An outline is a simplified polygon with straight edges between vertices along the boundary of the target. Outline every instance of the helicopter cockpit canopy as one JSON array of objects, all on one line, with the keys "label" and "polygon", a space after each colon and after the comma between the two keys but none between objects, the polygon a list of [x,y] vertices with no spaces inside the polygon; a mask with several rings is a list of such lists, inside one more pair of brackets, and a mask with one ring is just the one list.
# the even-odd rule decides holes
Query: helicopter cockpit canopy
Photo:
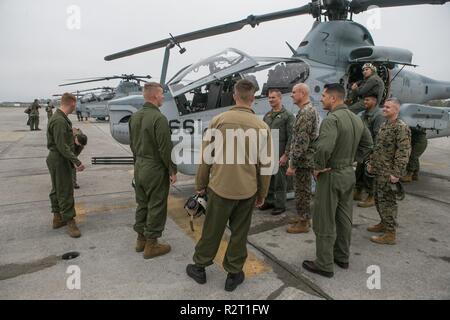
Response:
[{"label": "helicopter cockpit canopy", "polygon": [[169,83],[169,88],[173,96],[177,96],[183,93],[188,92],[193,89],[200,86],[252,67],[257,65],[257,63],[254,59],[243,52],[236,49],[230,48],[210,57],[193,64],[174,77]]},{"label": "helicopter cockpit canopy", "polygon": [[257,88],[255,95],[259,97],[267,95],[269,89],[278,89],[283,93],[290,92],[294,85],[305,81],[309,76],[309,65],[300,59],[296,58],[257,58],[251,57],[241,51],[234,49],[228,49],[218,54],[187,67],[169,81],[168,86],[176,102],[180,115],[226,107],[234,104],[233,97],[233,86],[239,79],[247,79],[253,82]]}]

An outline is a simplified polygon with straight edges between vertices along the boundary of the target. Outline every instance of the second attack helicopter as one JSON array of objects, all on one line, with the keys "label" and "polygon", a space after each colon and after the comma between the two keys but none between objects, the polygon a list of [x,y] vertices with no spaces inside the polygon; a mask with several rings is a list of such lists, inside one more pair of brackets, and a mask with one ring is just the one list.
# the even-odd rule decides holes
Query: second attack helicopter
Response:
[{"label": "second attack helicopter", "polygon": [[[320,104],[321,92],[324,84],[338,82],[350,89],[351,84],[363,78],[361,70],[363,64],[369,62],[375,65],[386,86],[382,101],[388,97],[395,96],[403,102],[401,109],[401,117],[409,126],[426,128],[430,138],[450,135],[449,108],[435,108],[424,105],[427,101],[450,98],[450,82],[437,81],[410,71],[404,70],[405,66],[412,66],[412,52],[406,49],[377,46],[368,30],[352,20],[353,15],[366,11],[370,6],[387,7],[429,4],[446,4],[448,0],[421,1],[415,0],[355,0],[351,2],[344,0],[311,1],[302,7],[256,16],[252,15],[242,20],[176,36],[110,55],[104,58],[108,61],[160,48],[166,48],[162,71],[161,82],[165,89],[165,102],[160,110],[168,118],[172,133],[183,130],[189,134],[199,131],[196,127],[199,122],[204,129],[214,116],[227,110],[233,104],[232,89],[238,79],[248,79],[254,82],[258,88],[254,109],[257,115],[261,117],[269,110],[267,95],[269,88],[279,88],[283,94],[283,104],[290,112],[297,113],[297,107],[293,105],[290,96],[291,89],[297,83],[306,83],[311,89],[311,99],[323,118],[325,113]],[[239,50],[230,48],[182,69],[166,83],[165,81],[170,51],[175,46],[179,46],[181,54],[185,50],[180,43],[237,31],[248,25],[255,27],[263,22],[301,15],[312,15],[315,21],[311,30],[296,49],[287,44],[294,55],[287,58],[252,57]],[[128,122],[132,114],[144,104],[142,94],[113,100],[109,103],[110,113],[110,125],[112,136],[121,143],[129,144]],[[196,168],[193,159],[199,159],[201,135],[192,135],[193,141],[183,140],[184,147],[191,155],[189,163],[177,163],[179,171],[186,174],[195,174]],[[175,144],[179,141],[172,136]]]},{"label": "second attack helicopter", "polygon": [[92,91],[98,89],[102,89],[102,92],[96,93],[91,92],[85,95],[80,99],[81,105],[81,109],[90,117],[100,120],[106,120],[109,118],[108,101],[125,96],[139,94],[142,90],[141,82],[147,82],[143,79],[151,79],[150,75],[142,76],[137,76],[133,74],[124,74],[120,75],[116,75],[108,77],[101,77],[78,79],[79,81],[59,85],[62,86],[66,86],[87,83],[112,80],[117,79],[121,80],[119,84],[116,88],[106,87],[84,90],[82,91]]}]

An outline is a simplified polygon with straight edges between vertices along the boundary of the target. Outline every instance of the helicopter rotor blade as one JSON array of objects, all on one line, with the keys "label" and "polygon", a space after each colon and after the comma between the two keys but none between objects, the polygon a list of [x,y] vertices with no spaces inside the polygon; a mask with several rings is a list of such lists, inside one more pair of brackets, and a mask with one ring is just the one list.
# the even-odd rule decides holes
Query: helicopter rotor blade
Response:
[{"label": "helicopter rotor blade", "polygon": [[396,7],[403,6],[420,5],[427,4],[442,5],[450,1],[450,0],[427,0],[429,1],[423,0],[353,0],[350,4],[350,12],[357,14],[365,11],[371,6],[377,6],[381,8],[388,7]]},{"label": "helicopter rotor blade", "polygon": [[[241,30],[244,26],[249,25],[254,28],[261,23],[280,19],[312,13],[312,3],[310,3],[301,7],[287,10],[280,11],[262,15],[251,15],[244,19],[237,21],[208,28],[180,35],[174,37],[177,42],[186,42],[232,32]],[[130,49],[106,56],[104,60],[109,61],[128,56],[153,50],[164,47],[173,42],[173,38],[167,38],[162,40]]]},{"label": "helicopter rotor blade", "polygon": [[133,76],[133,78],[138,79],[149,79],[153,78],[149,75],[145,76]]},{"label": "helicopter rotor blade", "polygon": [[100,79],[88,80],[73,82],[59,85],[60,87],[65,86],[73,85],[77,84],[88,83],[94,82],[103,81],[111,79],[112,78],[105,79],[107,78],[102,78]]}]

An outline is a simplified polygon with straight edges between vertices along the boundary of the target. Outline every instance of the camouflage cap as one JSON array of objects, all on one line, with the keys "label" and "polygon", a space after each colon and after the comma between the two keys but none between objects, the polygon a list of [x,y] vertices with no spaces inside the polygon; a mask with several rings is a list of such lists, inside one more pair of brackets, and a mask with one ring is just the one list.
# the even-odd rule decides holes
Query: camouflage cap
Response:
[{"label": "camouflage cap", "polygon": [[367,63],[365,64],[364,64],[362,68],[363,70],[367,68],[371,69],[375,74],[377,72],[377,68],[372,64],[371,63]]}]

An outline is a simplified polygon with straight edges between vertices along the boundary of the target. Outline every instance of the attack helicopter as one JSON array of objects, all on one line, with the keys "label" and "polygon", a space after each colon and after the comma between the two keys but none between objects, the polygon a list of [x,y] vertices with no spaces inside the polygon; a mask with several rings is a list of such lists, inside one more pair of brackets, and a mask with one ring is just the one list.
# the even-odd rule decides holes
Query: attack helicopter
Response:
[{"label": "attack helicopter", "polygon": [[[291,103],[290,92],[296,83],[306,83],[311,89],[311,99],[323,118],[325,114],[320,103],[322,87],[328,83],[342,83],[348,90],[353,83],[363,78],[361,70],[363,64],[369,62],[375,65],[386,86],[382,101],[393,95],[402,101],[401,117],[409,126],[426,128],[429,138],[450,136],[449,108],[435,108],[423,104],[431,100],[450,98],[450,82],[437,81],[404,69],[412,64],[413,53],[406,49],[376,45],[370,33],[364,26],[353,21],[353,16],[368,10],[370,6],[389,7],[430,4],[444,5],[448,0],[421,1],[415,0],[326,0],[320,1],[316,0],[297,8],[260,15],[251,15],[241,20],[196,31],[169,38],[106,56],[107,61],[161,48],[165,48],[162,70],[160,79],[165,91],[165,101],[160,110],[169,119],[174,145],[180,142],[175,134],[181,130],[190,134],[196,133],[198,122],[204,129],[214,116],[225,111],[233,104],[232,87],[239,79],[249,79],[257,85],[256,99],[254,105],[255,113],[261,117],[269,110],[267,94],[270,88],[279,88],[283,94],[283,106],[295,114],[298,108]],[[180,43],[237,31],[248,25],[254,28],[264,22],[302,15],[311,15],[315,20],[312,28],[296,49],[287,44],[293,54],[289,58],[252,57],[237,49],[230,48],[184,68],[177,73],[166,83],[167,68],[171,49],[177,46],[182,54],[185,50]],[[129,144],[128,120],[143,104],[143,97],[139,94],[109,101],[111,135],[121,144]],[[196,166],[192,160],[199,159],[201,135],[192,135],[194,141],[182,140],[183,148],[191,154],[191,163],[177,163],[179,171],[186,174],[195,174]]]},{"label": "attack helicopter", "polygon": [[[115,94],[115,88],[111,87],[98,87],[94,88],[73,91],[69,93],[74,94],[77,98],[77,112],[80,112],[79,116],[82,121],[83,118],[87,121],[90,116],[91,111],[92,110],[88,107],[95,103],[102,101],[107,101],[113,99]],[[61,97],[63,94],[54,94],[53,97]],[[101,116],[98,120],[102,120]]]},{"label": "attack helicopter", "polygon": [[112,80],[117,79],[121,80],[119,84],[116,88],[106,87],[91,89],[87,89],[82,91],[91,91],[100,89],[103,91],[99,93],[90,92],[80,99],[81,105],[81,109],[90,117],[100,120],[105,120],[109,119],[108,101],[125,96],[139,94],[142,89],[141,82],[147,82],[142,79],[151,79],[150,75],[142,76],[137,76],[133,74],[124,74],[120,75],[116,75],[108,77],[101,77],[78,79],[72,79],[77,80],[76,82],[66,83],[58,86],[66,86],[87,83]]}]

